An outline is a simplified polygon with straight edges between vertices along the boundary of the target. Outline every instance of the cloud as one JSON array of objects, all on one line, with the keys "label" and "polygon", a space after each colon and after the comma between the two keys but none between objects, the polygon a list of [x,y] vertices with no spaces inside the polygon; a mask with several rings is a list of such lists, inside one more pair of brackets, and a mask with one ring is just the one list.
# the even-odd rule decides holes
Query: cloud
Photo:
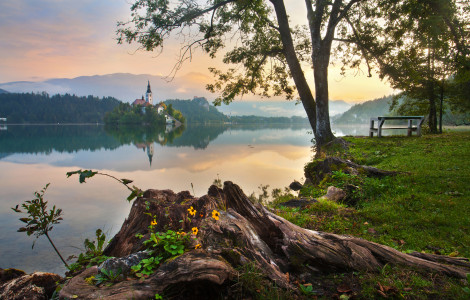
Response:
[{"label": "cloud", "polygon": [[[0,31],[2,35],[0,42],[0,83],[18,80],[30,80],[35,77],[46,78],[72,78],[78,76],[127,72],[137,74],[170,74],[177,61],[181,41],[167,40],[161,56],[151,52],[137,51],[139,45],[116,45],[116,22],[130,20],[130,2],[126,0],[0,0]],[[216,97],[203,89],[205,85],[214,80],[207,70],[209,66],[221,67],[221,57],[215,60],[211,59],[201,51],[197,50],[190,61],[184,63],[170,89],[173,97],[204,96],[210,98]],[[330,98],[351,101],[368,100],[391,93],[391,89],[377,79],[369,79],[351,76],[344,79],[333,67],[329,69]],[[303,4],[289,4],[288,8],[290,16],[306,13]],[[311,83],[313,90],[313,72],[306,71],[307,80]],[[244,95],[243,100],[259,100],[260,96]],[[270,100],[283,100],[283,97],[275,97]],[[175,94],[176,88],[181,88],[180,93]],[[307,18],[298,18],[302,22]]]}]

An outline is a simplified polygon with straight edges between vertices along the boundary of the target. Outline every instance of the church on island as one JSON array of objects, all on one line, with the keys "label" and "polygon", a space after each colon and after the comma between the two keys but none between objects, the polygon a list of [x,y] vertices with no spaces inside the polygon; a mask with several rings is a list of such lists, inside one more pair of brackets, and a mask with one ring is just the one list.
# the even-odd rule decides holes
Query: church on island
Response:
[{"label": "church on island", "polygon": [[[153,102],[153,98],[150,83],[148,79],[148,81],[147,90],[145,94],[145,98],[144,98],[143,94],[141,99],[136,99],[132,104],[132,106],[137,106],[139,105],[143,107],[143,109],[148,106],[154,106]],[[157,112],[160,114],[165,114],[166,123],[169,124],[174,123],[178,126],[182,124],[180,122],[171,116],[166,113],[166,105],[162,102],[161,102],[155,106],[157,108]]]}]

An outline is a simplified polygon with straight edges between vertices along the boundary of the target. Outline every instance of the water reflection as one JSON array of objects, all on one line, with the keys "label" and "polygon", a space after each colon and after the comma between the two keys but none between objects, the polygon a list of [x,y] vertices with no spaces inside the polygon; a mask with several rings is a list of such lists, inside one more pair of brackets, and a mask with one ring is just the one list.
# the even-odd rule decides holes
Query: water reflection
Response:
[{"label": "water reflection", "polygon": [[[110,238],[116,233],[127,216],[131,205],[125,200],[129,191],[106,178],[94,178],[85,184],[79,184],[77,178],[66,179],[66,172],[78,169],[92,169],[111,174],[119,178],[133,179],[135,185],[143,189],[171,189],[175,191],[189,190],[197,196],[203,195],[215,179],[230,180],[240,185],[246,193],[257,192],[259,184],[269,184],[271,188],[283,188],[295,179],[302,180],[304,166],[312,157],[311,129],[306,125],[264,125],[225,126],[194,126],[150,129],[138,128],[106,128],[102,126],[11,126],[0,132],[0,251],[0,268],[16,267],[29,272],[37,270],[63,273],[65,269],[46,240],[38,240],[35,249],[31,250],[32,238],[16,231],[21,224],[10,208],[33,197],[33,192],[41,189],[46,183],[51,182],[45,199],[64,210],[64,219],[51,233],[53,239],[65,256],[79,253],[84,239],[93,237],[96,229],[102,227]],[[334,127],[337,135],[358,134],[367,135],[367,126]]]},{"label": "water reflection", "polygon": [[8,130],[0,132],[0,211],[0,268],[15,267],[31,272],[35,270],[50,271],[61,273],[65,271],[61,263],[45,240],[38,240],[35,249],[31,250],[32,238],[15,231],[20,227],[19,216],[12,213],[10,208],[33,197],[33,192],[41,189],[46,183],[51,182],[45,198],[64,210],[64,219],[51,233],[53,239],[65,256],[78,253],[84,239],[93,236],[96,229],[101,228],[108,232],[110,237],[119,229],[130,209],[130,204],[125,201],[128,191],[107,178],[94,178],[85,184],[79,184],[76,178],[66,179],[66,172],[78,169],[94,169],[123,178],[133,179],[135,185],[143,189],[154,188],[158,189],[189,190],[197,196],[204,195],[216,177],[236,182],[248,193],[258,190],[259,184],[269,184],[271,188],[286,187],[293,179],[302,180],[304,164],[311,158],[312,136],[306,126],[277,126],[251,126],[189,126],[185,128],[163,128],[159,130],[131,129],[117,130],[100,126],[9,126]]}]

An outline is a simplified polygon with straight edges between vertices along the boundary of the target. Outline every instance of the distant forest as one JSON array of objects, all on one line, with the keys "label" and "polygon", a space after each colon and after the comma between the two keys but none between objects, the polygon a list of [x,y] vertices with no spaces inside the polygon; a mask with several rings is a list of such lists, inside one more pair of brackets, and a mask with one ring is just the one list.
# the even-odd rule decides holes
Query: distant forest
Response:
[{"label": "distant forest", "polygon": [[198,98],[194,98],[193,100],[184,100],[174,99],[163,101],[167,106],[172,105],[173,108],[180,111],[186,119],[187,123],[223,123],[228,121],[228,118],[222,113],[218,111],[215,107],[210,105],[208,101],[203,97]]},{"label": "distant forest", "polygon": [[339,116],[332,117],[332,122],[336,124],[369,124],[370,118],[373,117],[383,116],[394,115],[394,112],[389,111],[390,104],[393,96],[388,96],[372,100],[357,104],[350,108],[350,109]]},{"label": "distant forest", "polygon": [[[331,119],[333,124],[369,124],[371,117],[400,115],[396,110],[390,111],[390,105],[394,96],[387,96],[357,104],[352,107],[341,115],[332,117]],[[468,125],[470,118],[470,113],[466,112],[454,112],[448,107],[444,106],[443,123],[445,125],[450,125],[454,126],[463,125]]]},{"label": "distant forest", "polygon": [[100,98],[92,96],[82,97],[70,94],[49,96],[46,92],[41,93],[4,93],[0,94],[0,118],[8,118],[8,123],[98,123],[102,123],[105,113],[112,110],[122,102],[112,97],[106,97]]},{"label": "distant forest", "polygon": [[206,98],[202,97],[196,97],[191,100],[181,100],[177,99],[167,100],[163,103],[167,105],[172,105],[174,108],[179,110],[185,117],[188,123],[195,124],[220,123],[243,124],[280,124],[303,123],[308,123],[307,118],[295,116],[291,117],[266,117],[250,115],[248,116],[233,116],[229,117],[218,111],[216,107],[210,105]]}]

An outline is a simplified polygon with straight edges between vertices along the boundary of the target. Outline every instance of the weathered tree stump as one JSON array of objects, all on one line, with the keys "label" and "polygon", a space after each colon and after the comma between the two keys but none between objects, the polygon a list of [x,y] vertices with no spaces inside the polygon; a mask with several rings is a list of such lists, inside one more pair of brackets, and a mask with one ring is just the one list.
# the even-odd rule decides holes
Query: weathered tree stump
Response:
[{"label": "weathered tree stump", "polygon": [[[143,197],[136,200],[127,219],[118,233],[105,251],[106,255],[122,257],[143,249],[142,241],[149,236],[148,226],[152,219],[146,212],[156,216],[156,231],[162,231],[166,228],[189,231],[191,227],[199,227],[197,238],[202,248],[188,251],[183,254],[160,265],[154,274],[143,281],[135,279],[123,281],[110,287],[97,287],[85,283],[84,278],[97,273],[97,268],[88,269],[68,282],[62,290],[60,295],[62,299],[76,295],[81,299],[127,299],[146,299],[169,288],[181,288],[191,284],[194,288],[193,298],[205,299],[211,295],[203,294],[215,286],[230,284],[237,275],[236,268],[251,263],[256,265],[272,282],[283,288],[293,288],[292,282],[297,278],[307,278],[323,273],[351,271],[367,271],[376,272],[386,264],[394,264],[410,266],[428,272],[436,272],[463,279],[470,270],[469,259],[440,258],[427,255],[419,257],[402,253],[392,248],[354,237],[318,232],[301,228],[274,214],[262,206],[252,204],[240,188],[231,182],[225,182],[223,190],[211,185],[208,195],[198,198],[193,197],[187,192],[175,193],[171,191],[147,190]],[[191,206],[198,212],[189,220],[187,211]],[[216,220],[211,217],[211,212],[215,209],[220,212],[220,219]],[[136,233],[144,234],[144,239],[135,238]]]},{"label": "weathered tree stump", "polygon": [[368,177],[376,177],[380,178],[386,176],[392,176],[397,174],[400,172],[382,170],[377,168],[364,165],[360,165],[348,160],[337,157],[332,156],[328,156],[327,158],[321,159],[316,160],[309,164],[305,171],[306,180],[312,184],[317,185],[328,175],[331,175],[333,171],[342,171],[347,174],[354,175],[364,175]]}]

